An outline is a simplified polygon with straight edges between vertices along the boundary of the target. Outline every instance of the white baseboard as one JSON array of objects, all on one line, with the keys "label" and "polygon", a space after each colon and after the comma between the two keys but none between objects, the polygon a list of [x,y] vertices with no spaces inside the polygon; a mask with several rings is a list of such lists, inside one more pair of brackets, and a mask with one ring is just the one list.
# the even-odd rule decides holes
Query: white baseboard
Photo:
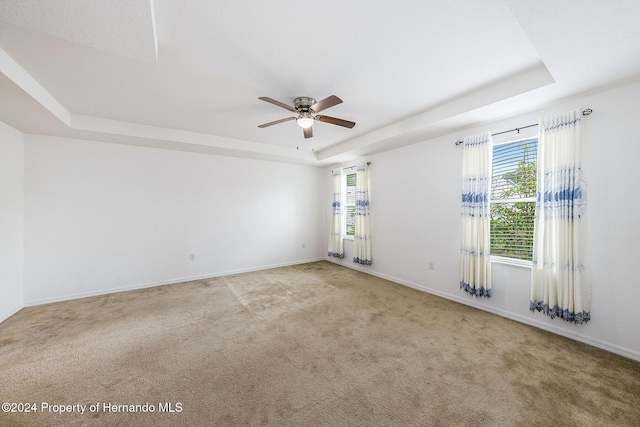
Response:
[{"label": "white baseboard", "polygon": [[18,312],[23,308],[25,307],[19,307],[4,313],[0,314],[0,323],[1,323]]},{"label": "white baseboard", "polygon": [[537,320],[504,310],[495,308],[484,304],[466,299],[460,296],[444,292],[418,284],[410,282],[397,278],[378,273],[357,265],[349,265],[334,261],[329,257],[325,257],[325,260],[341,266],[349,268],[377,277],[387,280],[453,301],[462,304],[485,311],[522,323],[532,326],[572,339],[573,339],[640,362],[640,352],[608,342],[585,336],[581,334],[569,332]]},{"label": "white baseboard", "polygon": [[167,280],[130,285],[85,292],[76,293],[47,298],[25,301],[24,306],[28,307],[64,301],[96,296],[128,291],[184,282],[199,280],[208,279],[230,275],[270,269],[302,264],[324,260],[324,258],[312,258],[298,261],[268,265],[247,268],[206,274],[202,275],[175,278]]}]

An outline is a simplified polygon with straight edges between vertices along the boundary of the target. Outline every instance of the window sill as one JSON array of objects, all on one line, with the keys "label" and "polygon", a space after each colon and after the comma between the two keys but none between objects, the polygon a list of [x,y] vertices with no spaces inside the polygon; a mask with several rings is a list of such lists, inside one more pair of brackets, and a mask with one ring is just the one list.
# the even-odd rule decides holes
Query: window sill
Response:
[{"label": "window sill", "polygon": [[343,235],[343,239],[348,240],[354,240],[354,236],[347,235]]},{"label": "window sill", "polygon": [[523,260],[519,259],[503,257],[499,256],[491,256],[490,259],[491,263],[503,264],[521,267],[532,268],[532,261]]}]

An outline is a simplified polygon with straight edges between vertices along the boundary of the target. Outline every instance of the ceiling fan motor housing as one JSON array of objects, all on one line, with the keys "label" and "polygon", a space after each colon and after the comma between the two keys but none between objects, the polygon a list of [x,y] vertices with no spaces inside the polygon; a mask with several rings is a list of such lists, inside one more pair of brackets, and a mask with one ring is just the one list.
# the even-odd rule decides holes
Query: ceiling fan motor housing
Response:
[{"label": "ceiling fan motor housing", "polygon": [[301,113],[306,112],[308,113],[310,111],[310,107],[316,103],[316,100],[312,98],[308,97],[299,97],[294,99],[294,105],[297,111]]}]

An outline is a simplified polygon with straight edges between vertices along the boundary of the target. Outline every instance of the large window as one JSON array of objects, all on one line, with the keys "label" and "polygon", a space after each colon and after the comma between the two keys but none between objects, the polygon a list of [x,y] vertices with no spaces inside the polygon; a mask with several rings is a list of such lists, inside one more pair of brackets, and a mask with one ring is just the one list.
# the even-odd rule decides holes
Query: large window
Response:
[{"label": "large window", "polygon": [[355,220],[356,198],[356,172],[345,175],[345,183],[346,187],[344,192],[345,196],[345,223],[343,228],[346,236],[355,236]]},{"label": "large window", "polygon": [[536,195],[536,164],[538,139],[536,137],[495,144],[493,148],[491,197],[490,202],[491,219],[490,224],[490,233],[491,255],[501,257],[530,261],[532,260],[534,222]]}]

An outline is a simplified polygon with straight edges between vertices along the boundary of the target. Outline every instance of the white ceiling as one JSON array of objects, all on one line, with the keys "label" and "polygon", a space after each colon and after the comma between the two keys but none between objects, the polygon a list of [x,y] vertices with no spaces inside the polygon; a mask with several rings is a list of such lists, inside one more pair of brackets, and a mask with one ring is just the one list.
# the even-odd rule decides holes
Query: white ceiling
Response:
[{"label": "white ceiling", "polygon": [[[267,2],[213,2],[209,0],[0,0],[0,120],[26,133],[57,135],[163,148],[320,165],[326,165],[412,143],[460,128],[513,115],[618,82],[640,80],[640,2],[636,0],[406,0],[398,3],[379,0],[338,1],[274,0]],[[334,94],[345,101],[322,113],[357,122],[353,130],[316,122],[313,139],[305,140],[294,121],[260,129],[257,125],[293,115],[288,111],[257,99],[263,95],[291,104],[296,96],[310,96],[319,100]]]}]

